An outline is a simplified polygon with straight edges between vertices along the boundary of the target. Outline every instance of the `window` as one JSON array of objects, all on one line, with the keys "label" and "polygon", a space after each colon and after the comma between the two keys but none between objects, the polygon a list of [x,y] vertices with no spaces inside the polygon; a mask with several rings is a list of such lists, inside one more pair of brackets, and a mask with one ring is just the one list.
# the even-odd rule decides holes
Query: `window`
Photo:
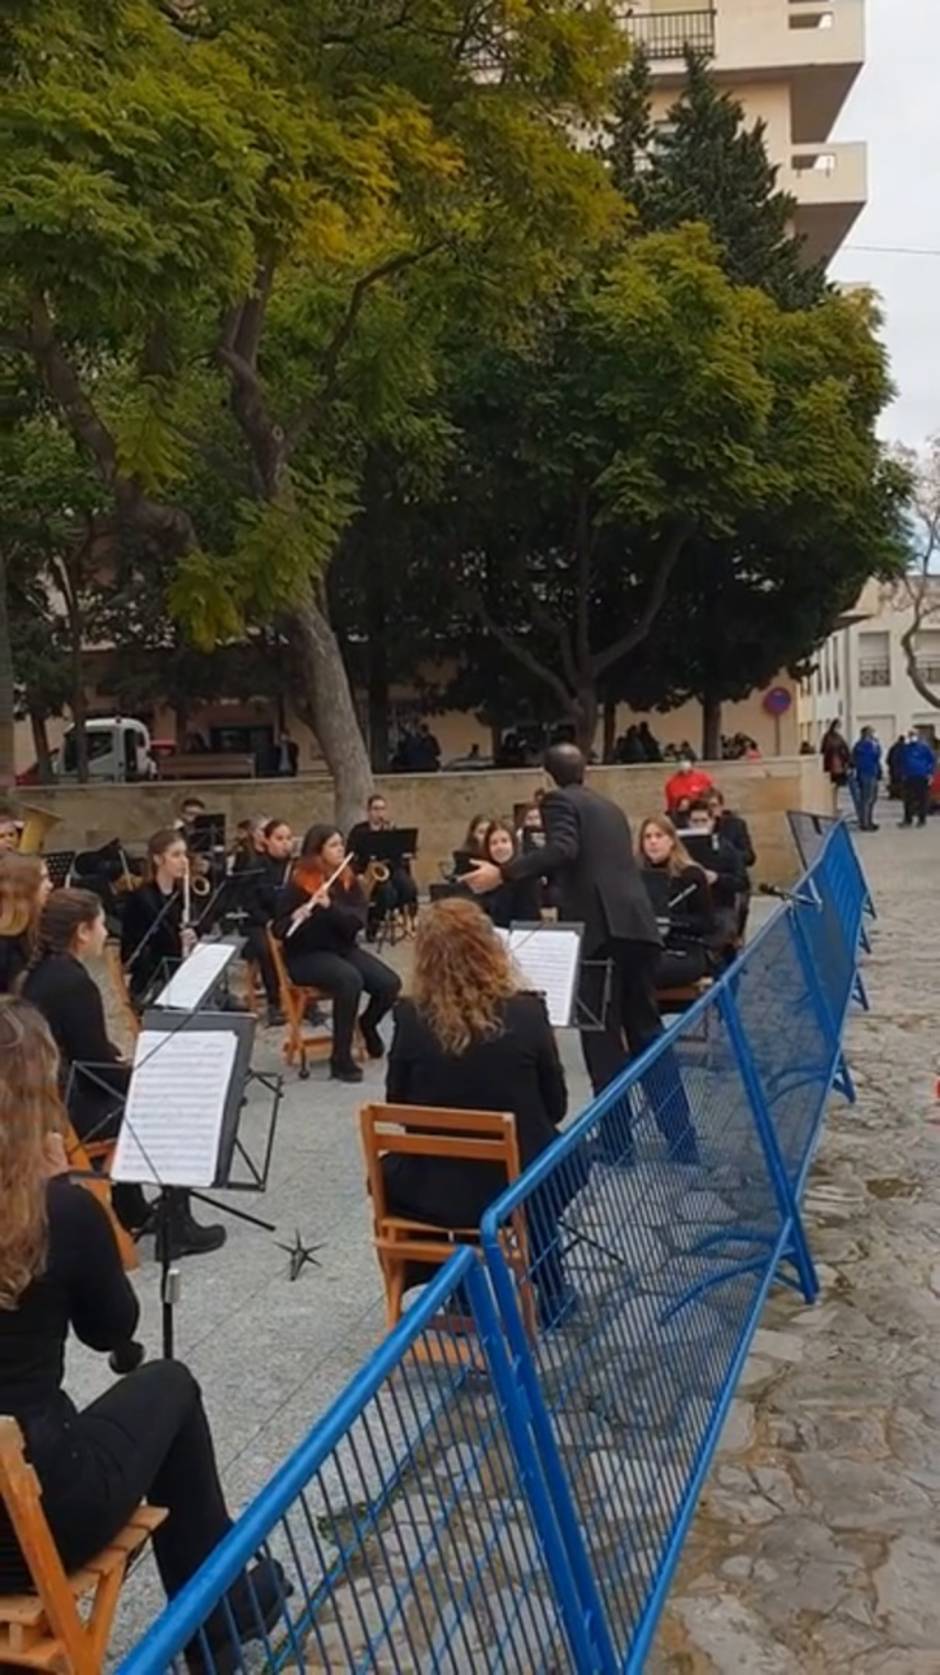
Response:
[{"label": "window", "polygon": [[890,643],[888,631],[868,631],[859,634],[859,661],[858,665],[859,685],[863,687],[890,686],[891,680]]}]

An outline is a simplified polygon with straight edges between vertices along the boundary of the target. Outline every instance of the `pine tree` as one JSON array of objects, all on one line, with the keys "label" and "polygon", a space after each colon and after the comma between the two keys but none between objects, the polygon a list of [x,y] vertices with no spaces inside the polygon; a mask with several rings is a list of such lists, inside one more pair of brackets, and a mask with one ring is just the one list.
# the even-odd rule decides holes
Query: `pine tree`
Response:
[{"label": "pine tree", "polygon": [[777,168],[769,161],[765,141],[766,125],[761,119],[748,128],[741,103],[714,85],[703,57],[688,53],[686,85],[662,126],[649,124],[649,72],[639,59],[622,80],[618,97],[619,122],[611,130],[611,162],[616,184],[635,204],[644,230],[668,230],[690,221],[706,222],[722,250],[725,271],[734,283],[762,288],[784,309],[808,308],[828,292],[823,265],[806,264],[802,239],[791,230],[797,205],[794,196],[777,188]]}]

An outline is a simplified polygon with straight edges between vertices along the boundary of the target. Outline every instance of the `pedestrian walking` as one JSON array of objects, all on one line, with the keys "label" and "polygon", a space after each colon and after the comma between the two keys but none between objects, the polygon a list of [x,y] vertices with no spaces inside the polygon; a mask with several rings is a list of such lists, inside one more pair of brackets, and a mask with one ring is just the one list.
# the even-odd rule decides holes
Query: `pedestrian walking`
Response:
[{"label": "pedestrian walking", "polygon": [[904,816],[901,826],[911,826],[915,817],[920,828],[925,825],[929,808],[931,783],[936,770],[937,760],[935,751],[924,738],[913,729],[909,732],[903,758],[903,784]]}]

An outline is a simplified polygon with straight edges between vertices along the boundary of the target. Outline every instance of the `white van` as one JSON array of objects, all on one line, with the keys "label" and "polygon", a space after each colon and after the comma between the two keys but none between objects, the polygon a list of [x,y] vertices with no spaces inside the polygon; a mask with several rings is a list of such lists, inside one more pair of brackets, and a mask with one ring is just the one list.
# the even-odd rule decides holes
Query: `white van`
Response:
[{"label": "white van", "polygon": [[[90,781],[122,782],[156,778],[157,769],[151,753],[151,741],[148,729],[141,721],[131,718],[90,718],[86,723]],[[65,733],[61,749],[56,754],[54,765],[56,780],[78,782],[75,729],[71,726]]]}]

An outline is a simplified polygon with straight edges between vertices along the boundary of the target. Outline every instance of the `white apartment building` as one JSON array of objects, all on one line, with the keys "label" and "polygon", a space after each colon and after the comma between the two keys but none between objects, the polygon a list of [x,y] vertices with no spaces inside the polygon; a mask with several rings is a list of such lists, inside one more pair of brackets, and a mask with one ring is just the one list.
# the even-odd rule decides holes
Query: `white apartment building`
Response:
[{"label": "white apartment building", "polygon": [[864,207],[867,195],[867,160],[864,142],[831,140],[831,132],[865,60],[864,0],[700,0],[680,9],[664,0],[636,0],[622,6],[623,22],[634,40],[642,44],[649,59],[654,88],[654,112],[663,116],[683,83],[686,46],[706,55],[714,81],[735,94],[750,120],[764,119],[769,156],[779,169],[778,184],[797,199],[796,230],[805,237],[808,258],[830,260]]},{"label": "white apartment building", "polygon": [[[863,725],[873,725],[884,747],[912,727],[940,733],[940,709],[933,709],[918,692],[908,676],[902,636],[912,623],[913,610],[905,587],[872,581],[865,587],[856,607],[817,652],[815,673],[802,684],[797,701],[797,723],[800,742],[817,746],[830,720],[839,719],[847,736],[854,739]],[[917,668],[923,680],[940,694],[940,576],[930,591],[936,602],[914,641]]]}]

